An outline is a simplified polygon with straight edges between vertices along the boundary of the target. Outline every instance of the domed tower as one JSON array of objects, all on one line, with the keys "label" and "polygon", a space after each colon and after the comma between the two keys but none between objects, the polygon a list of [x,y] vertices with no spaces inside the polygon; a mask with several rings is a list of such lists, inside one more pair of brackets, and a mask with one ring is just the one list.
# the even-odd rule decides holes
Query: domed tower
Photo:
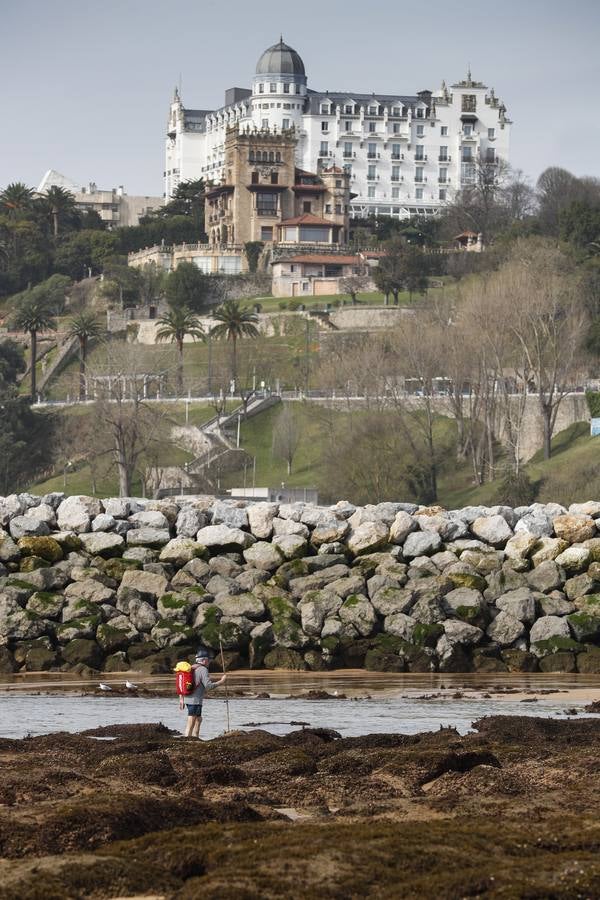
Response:
[{"label": "domed tower", "polygon": [[302,115],[307,89],[307,81],[304,64],[299,54],[280,38],[279,42],[265,50],[258,61],[253,82],[252,107],[252,116],[255,127],[272,129],[276,127],[278,131],[293,127],[300,128],[302,120]]}]

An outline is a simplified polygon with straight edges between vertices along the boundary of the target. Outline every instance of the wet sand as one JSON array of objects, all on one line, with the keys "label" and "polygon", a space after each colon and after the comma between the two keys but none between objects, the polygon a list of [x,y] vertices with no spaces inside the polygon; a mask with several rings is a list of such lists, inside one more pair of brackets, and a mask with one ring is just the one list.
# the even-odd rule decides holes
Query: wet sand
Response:
[{"label": "wet sand", "polygon": [[0,895],[7,900],[142,897],[188,900],[195,898],[404,898],[592,898],[600,896],[600,826],[597,813],[600,797],[600,718],[565,720],[505,716],[482,719],[473,733],[462,736],[452,729],[414,735],[382,734],[342,738],[329,728],[305,729],[281,736],[262,731],[235,732],[211,741],[187,741],[160,725],[118,725],[77,734],[60,733],[21,740],[0,739]]}]

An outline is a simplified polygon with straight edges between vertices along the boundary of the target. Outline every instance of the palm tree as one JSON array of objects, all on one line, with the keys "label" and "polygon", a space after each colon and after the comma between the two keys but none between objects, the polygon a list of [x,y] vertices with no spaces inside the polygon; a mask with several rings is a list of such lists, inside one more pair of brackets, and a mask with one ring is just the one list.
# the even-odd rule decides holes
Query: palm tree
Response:
[{"label": "palm tree", "polygon": [[52,313],[48,308],[46,300],[44,296],[32,289],[24,295],[24,298],[13,316],[12,323],[16,329],[29,333],[31,342],[31,400],[35,403],[36,387],[37,341],[37,333],[42,330],[56,330],[56,322]]},{"label": "palm tree", "polygon": [[12,218],[17,217],[24,212],[31,208],[33,200],[34,191],[22,182],[15,182],[9,184],[0,194],[0,210]]},{"label": "palm tree", "polygon": [[242,307],[238,300],[228,299],[214,312],[213,317],[219,323],[211,329],[211,334],[218,339],[225,337],[232,345],[232,380],[236,382],[237,372],[237,361],[236,357],[237,339],[245,337],[257,337],[259,333],[257,328],[258,316],[246,307]]},{"label": "palm tree", "polygon": [[54,238],[58,238],[59,224],[63,224],[75,215],[77,211],[75,198],[74,194],[58,186],[50,186],[41,199],[48,212],[52,219]]},{"label": "palm tree", "polygon": [[103,329],[100,323],[91,312],[83,311],[69,321],[67,328],[67,339],[76,337],[79,342],[79,399],[82,401],[86,399],[86,360],[89,339],[98,338],[103,334]]},{"label": "palm tree", "polygon": [[191,336],[194,340],[199,339],[203,340],[205,336],[201,323],[197,315],[186,307],[171,307],[168,313],[156,320],[159,327],[156,333],[157,342],[166,341],[176,343],[179,355],[177,376],[178,392],[180,397],[183,393],[183,345],[186,335]]}]

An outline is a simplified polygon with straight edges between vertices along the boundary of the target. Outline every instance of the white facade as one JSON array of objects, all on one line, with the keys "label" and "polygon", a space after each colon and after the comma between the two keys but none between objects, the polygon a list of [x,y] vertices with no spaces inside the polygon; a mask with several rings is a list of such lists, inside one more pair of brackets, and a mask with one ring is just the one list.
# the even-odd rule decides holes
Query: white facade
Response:
[{"label": "white facade", "polygon": [[295,51],[281,41],[262,54],[250,89],[232,88],[226,92],[225,105],[215,111],[186,109],[177,91],[171,104],[166,144],[165,197],[170,198],[180,182],[201,178],[214,184],[224,180],[224,141],[227,127],[236,124],[254,129],[294,129],[297,139],[296,159],[298,168],[314,172],[333,166],[345,167],[351,173],[351,216],[390,215],[402,218],[436,213],[460,189],[474,182],[481,162],[486,165],[486,174],[492,174],[500,162],[508,163],[510,126],[505,107],[483,83],[472,80],[470,72],[464,80],[434,92],[422,91],[414,95],[382,95],[347,92],[319,92],[308,89],[303,62]]},{"label": "white facade", "polygon": [[140,218],[149,214],[152,210],[160,208],[164,202],[163,198],[149,195],[128,195],[122,186],[110,189],[99,189],[93,181],[86,186],[79,185],[71,179],[52,169],[47,171],[37,189],[37,193],[42,195],[51,187],[59,187],[73,194],[77,209],[83,212],[90,211],[97,212],[107,228],[134,226],[138,225]]}]

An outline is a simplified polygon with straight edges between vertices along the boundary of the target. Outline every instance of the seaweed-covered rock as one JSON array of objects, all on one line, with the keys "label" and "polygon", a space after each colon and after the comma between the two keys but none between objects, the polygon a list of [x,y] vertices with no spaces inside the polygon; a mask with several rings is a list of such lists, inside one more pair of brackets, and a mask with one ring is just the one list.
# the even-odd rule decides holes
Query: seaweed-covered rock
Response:
[{"label": "seaweed-covered rock", "polygon": [[484,603],[482,595],[479,591],[466,588],[456,588],[446,594],[443,598],[443,607],[447,615],[458,618],[470,623],[481,618]]},{"label": "seaweed-covered rock", "polygon": [[119,616],[110,620],[110,623],[103,623],[98,626],[96,634],[96,640],[103,651],[107,654],[111,654],[118,650],[126,650],[130,643],[140,638],[137,630],[126,616]]},{"label": "seaweed-covered rock", "polygon": [[302,655],[294,649],[289,649],[279,646],[269,651],[264,658],[264,664],[266,668],[272,669],[306,670],[308,667]]},{"label": "seaweed-covered rock", "polygon": [[61,648],[61,655],[64,660],[72,666],[82,664],[94,669],[100,668],[103,658],[103,653],[99,645],[94,640],[86,639],[74,639]]}]

